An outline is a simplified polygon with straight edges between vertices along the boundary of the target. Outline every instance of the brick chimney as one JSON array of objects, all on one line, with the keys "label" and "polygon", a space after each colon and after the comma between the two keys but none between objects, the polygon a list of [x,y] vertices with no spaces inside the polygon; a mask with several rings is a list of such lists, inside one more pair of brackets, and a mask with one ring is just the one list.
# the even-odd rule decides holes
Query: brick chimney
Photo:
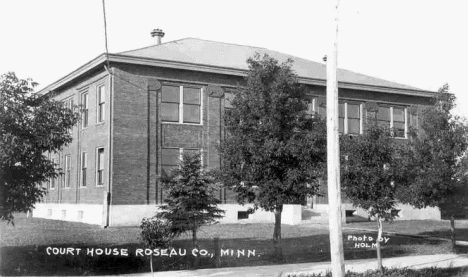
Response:
[{"label": "brick chimney", "polygon": [[162,30],[158,28],[159,29],[154,29],[151,33],[151,35],[154,39],[154,45],[159,45],[161,44],[161,40],[164,36],[165,34]]}]

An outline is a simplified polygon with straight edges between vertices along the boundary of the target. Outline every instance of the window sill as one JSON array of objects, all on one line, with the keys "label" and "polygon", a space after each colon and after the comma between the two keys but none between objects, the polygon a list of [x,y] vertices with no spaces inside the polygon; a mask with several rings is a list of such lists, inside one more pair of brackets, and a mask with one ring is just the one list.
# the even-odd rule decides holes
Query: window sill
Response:
[{"label": "window sill", "polygon": [[201,123],[184,123],[174,122],[170,122],[162,121],[162,124],[178,125],[183,125],[198,126],[203,126],[203,124]]}]

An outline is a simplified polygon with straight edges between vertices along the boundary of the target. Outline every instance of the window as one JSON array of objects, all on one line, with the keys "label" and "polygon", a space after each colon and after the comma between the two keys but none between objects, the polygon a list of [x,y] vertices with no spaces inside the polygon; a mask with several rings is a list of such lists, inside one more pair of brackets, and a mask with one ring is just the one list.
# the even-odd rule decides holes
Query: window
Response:
[{"label": "window", "polygon": [[[178,168],[180,162],[182,158],[183,153],[187,153],[191,154],[200,153],[201,149],[193,149],[173,148],[163,148],[162,151],[162,158],[161,162],[162,170],[162,176],[165,177],[171,177],[172,174],[171,174],[174,169]],[[201,162],[203,165],[203,154],[201,157]]]},{"label": "window", "polygon": [[104,163],[104,148],[99,148],[97,151],[97,179],[96,177],[97,184],[95,185],[99,186],[103,186],[104,184],[104,174],[105,170]]},{"label": "window", "polygon": [[316,99],[314,98],[308,103],[307,108],[306,115],[310,117],[314,115],[315,111]]},{"label": "window", "polygon": [[82,128],[86,128],[88,125],[89,110],[88,103],[88,93],[83,93],[81,96],[82,114]]},{"label": "window", "polygon": [[178,148],[163,148],[162,151],[161,162],[162,172],[162,176],[168,178],[166,177],[171,177],[171,173],[174,169],[178,167],[180,159],[181,153],[180,149]]},{"label": "window", "polygon": [[345,111],[345,103],[339,103],[338,107],[339,111],[338,119],[339,131],[341,133],[345,133],[345,120],[346,116]]},{"label": "window", "polygon": [[66,155],[65,158],[65,179],[64,186],[65,188],[69,188],[70,187],[71,171],[71,157],[70,155]]},{"label": "window", "polygon": [[[56,178],[53,178],[53,176],[50,180],[50,188],[51,190],[55,189],[56,185]],[[54,163],[54,168],[56,168],[56,160],[54,157],[52,160],[53,165]]]},{"label": "window", "polygon": [[201,124],[201,115],[202,107],[201,109],[202,98],[201,89],[199,88],[180,86],[162,86],[161,113],[162,121],[171,122]]},{"label": "window", "polygon": [[377,124],[380,126],[388,128],[391,128],[391,114],[390,107],[384,107],[380,106],[377,115]]},{"label": "window", "polygon": [[346,134],[361,134],[361,104],[355,103],[350,103],[346,102],[344,103],[339,103],[339,132]]},{"label": "window", "polygon": [[402,107],[379,106],[379,109],[377,115],[377,122],[379,126],[381,126],[392,129],[392,136],[399,138],[406,138],[406,109]]},{"label": "window", "polygon": [[361,106],[360,104],[356,104],[346,103],[347,113],[347,121],[346,119],[347,124],[347,128],[346,132],[349,134],[360,134],[361,132]]},{"label": "window", "polygon": [[87,185],[87,152],[82,152],[81,159],[81,187],[86,187]]},{"label": "window", "polygon": [[73,110],[74,103],[73,98],[68,98],[70,99],[67,99],[63,101],[64,107],[68,108],[69,109]]},{"label": "window", "polygon": [[201,89],[183,87],[183,92],[183,119],[183,123],[200,123],[201,121],[200,117],[201,111]]},{"label": "window", "polygon": [[97,92],[98,101],[97,122],[99,123],[104,121],[105,117],[105,86],[99,86]]},{"label": "window", "polygon": [[234,94],[232,93],[225,93],[225,108],[227,109],[231,109],[233,108],[232,103],[233,98],[234,100]]}]

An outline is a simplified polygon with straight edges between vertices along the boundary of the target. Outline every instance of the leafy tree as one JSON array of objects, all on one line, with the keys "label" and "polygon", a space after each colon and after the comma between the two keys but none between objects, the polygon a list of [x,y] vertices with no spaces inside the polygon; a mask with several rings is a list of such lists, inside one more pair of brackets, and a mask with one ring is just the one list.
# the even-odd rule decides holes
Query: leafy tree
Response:
[{"label": "leafy tree", "polygon": [[404,163],[406,167],[407,174],[412,180],[410,186],[400,191],[399,197],[402,202],[410,204],[417,208],[423,208],[429,206],[439,206],[451,213],[452,226],[454,226],[454,214],[457,209],[453,204],[466,205],[466,198],[461,197],[467,190],[467,183],[464,177],[462,157],[466,153],[468,146],[467,136],[468,132],[468,126],[462,118],[451,114],[456,99],[454,95],[449,92],[449,88],[446,83],[434,96],[432,105],[423,110],[420,117],[420,129],[412,133],[412,139],[409,145],[407,159]]},{"label": "leafy tree", "polygon": [[201,154],[190,155],[184,152],[180,167],[172,171],[172,177],[168,179],[163,180],[163,184],[168,191],[168,195],[164,205],[160,206],[162,210],[161,215],[170,224],[171,232],[176,236],[189,231],[192,232],[193,248],[198,248],[197,231],[202,226],[216,222],[217,219],[222,218],[224,211],[216,206],[221,202],[215,197],[215,193],[218,188],[214,182],[214,178],[209,175],[203,168],[201,162]]},{"label": "leafy tree", "polygon": [[326,137],[325,122],[318,117],[306,115],[307,106],[311,100],[304,87],[300,86],[296,75],[291,68],[292,60],[280,64],[274,59],[265,54],[262,58],[258,53],[247,61],[249,70],[244,87],[239,88],[235,93],[232,102],[233,109],[225,117],[227,136],[221,147],[221,154],[223,158],[223,165],[220,171],[223,183],[237,193],[239,203],[254,203],[254,209],[261,208],[275,213],[275,225],[273,237],[276,258],[282,260],[281,233],[281,216],[284,204],[300,203],[306,197],[317,193],[320,179],[324,170],[326,154]]},{"label": "leafy tree", "polygon": [[395,215],[392,211],[396,207],[397,193],[398,188],[406,185],[406,181],[401,175],[400,167],[402,150],[392,137],[390,130],[374,124],[370,124],[363,135],[357,136],[341,136],[341,146],[342,162],[341,175],[342,189],[345,194],[352,202],[354,206],[366,210],[369,216],[375,218],[378,226],[377,249],[378,267],[381,272],[382,264],[380,240],[382,237],[383,228],[382,221],[390,221],[394,219]]},{"label": "leafy tree", "polygon": [[[163,218],[161,214],[157,214],[151,218],[143,218],[140,227],[141,228],[140,239],[145,245],[147,247],[152,249],[159,248],[166,248],[171,246],[174,235],[171,229],[171,224],[167,219]],[[153,275],[153,271],[153,255],[150,255],[150,268]]]},{"label": "leafy tree", "polygon": [[79,114],[65,107],[62,103],[32,94],[35,83],[30,79],[24,80],[18,79],[14,73],[10,72],[0,76],[1,107],[0,112],[0,129],[1,133],[0,156],[0,212],[1,220],[13,223],[14,218],[12,212],[24,212],[33,208],[35,203],[41,199],[45,192],[40,184],[58,175],[53,163],[43,154],[47,152],[57,152],[73,140],[69,130],[78,122]]}]

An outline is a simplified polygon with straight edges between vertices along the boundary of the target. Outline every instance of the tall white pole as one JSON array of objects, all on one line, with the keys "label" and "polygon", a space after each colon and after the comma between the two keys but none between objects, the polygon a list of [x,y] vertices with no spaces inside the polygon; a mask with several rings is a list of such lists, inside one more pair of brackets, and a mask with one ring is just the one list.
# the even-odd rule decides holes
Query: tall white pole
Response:
[{"label": "tall white pole", "polygon": [[340,185],[340,164],[339,153],[338,110],[337,61],[338,22],[338,14],[339,0],[335,0],[335,13],[333,45],[330,45],[329,51],[331,51],[327,57],[327,92],[326,90],[327,114],[326,120],[327,124],[327,165],[328,187],[329,211],[330,252],[331,256],[332,273],[333,277],[342,277],[345,275],[344,260],[342,230],[341,192]]}]

